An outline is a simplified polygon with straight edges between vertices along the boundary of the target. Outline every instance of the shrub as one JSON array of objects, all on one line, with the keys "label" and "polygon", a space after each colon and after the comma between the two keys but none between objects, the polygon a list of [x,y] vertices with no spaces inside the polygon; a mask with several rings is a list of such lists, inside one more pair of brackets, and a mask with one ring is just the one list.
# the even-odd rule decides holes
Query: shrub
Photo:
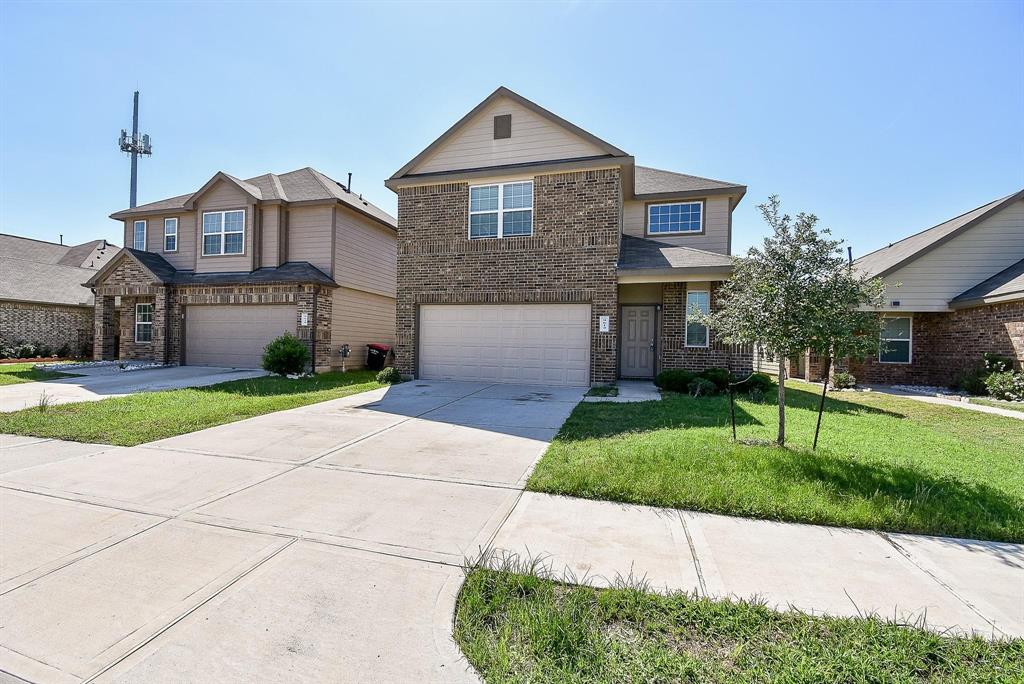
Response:
[{"label": "shrub", "polygon": [[775,388],[775,383],[769,374],[758,372],[753,374],[742,384],[736,386],[736,391],[752,394],[756,392],[763,396]]},{"label": "shrub", "polygon": [[376,380],[378,383],[390,385],[401,383],[402,381],[401,375],[397,368],[393,367],[386,367],[377,373]]},{"label": "shrub", "polygon": [[699,373],[699,377],[707,380],[713,383],[716,387],[718,391],[723,391],[727,390],[729,383],[733,380],[732,375],[729,371],[723,368],[716,367],[707,369]]},{"label": "shrub", "polygon": [[13,358],[32,358],[36,356],[36,346],[29,343],[20,343],[15,348]]},{"label": "shrub", "polygon": [[48,345],[42,344],[38,344],[36,347],[36,356],[43,358],[52,357],[52,349]]},{"label": "shrub", "polygon": [[987,352],[983,354],[984,369],[990,372],[1001,372],[1013,370],[1014,364],[1014,359],[994,353]]},{"label": "shrub", "polygon": [[62,358],[66,358],[72,356],[72,351],[70,345],[65,343],[60,347],[56,350],[55,355]]},{"label": "shrub", "polygon": [[269,343],[265,348],[262,363],[263,368],[269,372],[283,376],[291,374],[302,373],[310,361],[310,354],[305,344],[292,334],[286,333]]},{"label": "shrub", "polygon": [[989,394],[995,398],[1010,401],[1024,401],[1024,372],[1005,371],[999,372],[991,373],[985,381],[986,388]]},{"label": "shrub", "polygon": [[986,378],[990,375],[990,371],[986,370],[981,363],[972,367],[963,369],[955,374],[953,379],[952,388],[963,391],[972,395],[983,395],[987,393],[987,388],[985,382]]},{"label": "shrub", "polygon": [[693,397],[710,396],[718,393],[718,386],[712,381],[702,377],[697,377],[689,383],[688,390]]},{"label": "shrub", "polygon": [[856,379],[854,375],[848,372],[838,372],[833,374],[831,381],[831,386],[836,389],[849,389],[856,386]]},{"label": "shrub", "polygon": [[656,386],[663,390],[681,393],[688,392],[690,383],[697,377],[693,372],[680,369],[672,369],[663,371],[656,376],[655,381]]}]

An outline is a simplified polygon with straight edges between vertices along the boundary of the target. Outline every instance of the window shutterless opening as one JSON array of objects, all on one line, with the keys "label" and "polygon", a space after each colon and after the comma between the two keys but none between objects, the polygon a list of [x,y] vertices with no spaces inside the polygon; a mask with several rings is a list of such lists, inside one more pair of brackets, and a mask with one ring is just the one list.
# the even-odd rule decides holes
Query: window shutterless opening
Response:
[{"label": "window shutterless opening", "polygon": [[135,330],[135,342],[152,342],[153,317],[153,304],[149,303],[140,303],[136,305]]},{"label": "window shutterless opening", "polygon": [[883,319],[883,326],[880,332],[880,345],[878,359],[880,363],[909,364],[912,360],[912,317],[903,316],[901,317],[887,317]]},{"label": "window shutterless opening", "polygon": [[244,253],[245,229],[245,210],[229,210],[223,211],[204,212],[202,221],[203,239],[202,252],[203,256],[219,255],[240,255]]},{"label": "window shutterless opening", "polygon": [[710,314],[710,293],[706,290],[694,290],[686,292],[685,343],[686,347],[709,347],[709,331],[706,325],[696,319],[696,313]]},{"label": "window shutterless opening", "polygon": [[532,235],[533,201],[533,181],[518,182],[470,187],[469,234],[470,239],[528,236]]},{"label": "window shutterless opening", "polygon": [[144,220],[135,220],[133,226],[133,248],[140,251],[146,251],[146,242],[147,222]]},{"label": "window shutterless opening", "polygon": [[178,227],[178,218],[168,218],[164,220],[164,239],[163,252],[177,252]]},{"label": "window shutterless opening", "polygon": [[671,235],[676,234],[699,233],[703,232],[703,213],[704,205],[703,201],[660,203],[647,205],[647,214],[646,218],[648,235]]}]

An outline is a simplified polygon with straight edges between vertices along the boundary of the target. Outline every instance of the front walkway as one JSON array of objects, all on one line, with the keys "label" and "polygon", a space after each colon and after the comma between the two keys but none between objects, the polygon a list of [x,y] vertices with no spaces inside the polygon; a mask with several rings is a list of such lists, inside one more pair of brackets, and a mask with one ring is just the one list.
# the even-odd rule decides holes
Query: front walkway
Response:
[{"label": "front walkway", "polygon": [[873,391],[932,404],[948,406],[1017,419],[1024,420],[1024,411],[1019,411],[963,401],[955,398],[948,398],[902,390],[887,386],[873,386],[869,387]]},{"label": "front walkway", "polygon": [[923,618],[930,628],[1024,638],[1024,545],[866,531],[777,522],[587,500],[526,492],[492,543],[496,562],[510,555],[523,559],[543,559],[543,566],[555,577],[607,586],[621,579],[646,580],[653,590],[682,590],[710,597],[759,597],[780,610],[792,606],[807,612],[846,616],[875,613],[884,618],[914,623]]}]

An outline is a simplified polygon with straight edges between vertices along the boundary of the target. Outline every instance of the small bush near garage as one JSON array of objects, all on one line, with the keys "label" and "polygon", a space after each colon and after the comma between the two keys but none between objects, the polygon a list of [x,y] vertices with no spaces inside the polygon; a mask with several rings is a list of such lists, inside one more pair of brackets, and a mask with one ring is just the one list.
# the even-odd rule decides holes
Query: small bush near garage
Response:
[{"label": "small bush near garage", "polygon": [[997,399],[1008,401],[1024,401],[1024,372],[1005,371],[990,374],[984,381],[989,395]]},{"label": "small bush near garage", "polygon": [[758,392],[763,395],[775,389],[775,382],[770,376],[764,373],[758,372],[753,374],[741,384],[737,386],[736,390],[741,392],[752,393]]},{"label": "small bush near garage", "polygon": [[387,367],[378,372],[376,376],[376,381],[381,384],[390,385],[401,383],[403,381],[400,373],[396,367]]},{"label": "small bush near garage", "polygon": [[714,367],[705,370],[699,373],[699,377],[707,380],[713,383],[718,391],[726,391],[730,382],[733,380],[732,374],[726,369]]},{"label": "small bush near garage", "polygon": [[663,390],[681,393],[685,393],[689,391],[689,385],[697,376],[692,372],[680,369],[673,369],[663,371],[656,376],[655,381],[656,386]]},{"label": "small bush near garage", "polygon": [[303,373],[310,362],[310,354],[305,344],[293,335],[287,333],[274,340],[265,347],[262,364],[264,370],[282,376]]}]

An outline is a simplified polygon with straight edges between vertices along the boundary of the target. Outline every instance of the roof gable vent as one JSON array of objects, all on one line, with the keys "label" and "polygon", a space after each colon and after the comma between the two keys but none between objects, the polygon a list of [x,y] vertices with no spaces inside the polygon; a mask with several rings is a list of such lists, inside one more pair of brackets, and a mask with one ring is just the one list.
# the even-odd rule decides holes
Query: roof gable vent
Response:
[{"label": "roof gable vent", "polygon": [[494,140],[511,138],[511,114],[494,115]]}]

